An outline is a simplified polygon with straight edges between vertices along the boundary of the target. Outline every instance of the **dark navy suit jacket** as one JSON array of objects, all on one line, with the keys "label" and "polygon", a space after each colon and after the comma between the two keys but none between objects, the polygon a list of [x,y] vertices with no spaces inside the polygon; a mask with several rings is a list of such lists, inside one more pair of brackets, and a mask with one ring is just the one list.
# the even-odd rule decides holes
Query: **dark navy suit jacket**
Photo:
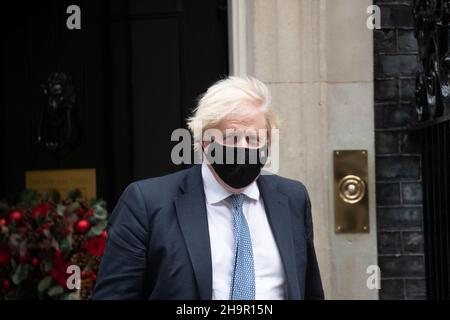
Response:
[{"label": "dark navy suit jacket", "polygon": [[[108,223],[108,237],[92,298],[97,299],[212,299],[212,265],[206,206],[201,173],[201,165],[194,165],[192,168],[161,177],[148,179],[132,183],[125,190],[113,211]],[[263,199],[265,208],[283,263],[286,279],[288,299],[323,299],[324,297],[313,241],[313,231],[310,202],[306,188],[300,182],[273,175],[262,175],[256,180]]]}]

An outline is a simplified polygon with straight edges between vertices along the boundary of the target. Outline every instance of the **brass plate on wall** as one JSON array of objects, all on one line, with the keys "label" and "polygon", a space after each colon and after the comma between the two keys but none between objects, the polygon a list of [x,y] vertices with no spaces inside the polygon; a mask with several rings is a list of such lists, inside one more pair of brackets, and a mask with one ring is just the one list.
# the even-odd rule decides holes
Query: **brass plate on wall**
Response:
[{"label": "brass plate on wall", "polygon": [[367,233],[370,231],[369,226],[368,193],[368,165],[367,150],[335,150],[333,153],[334,179],[335,217],[335,233]]},{"label": "brass plate on wall", "polygon": [[35,190],[41,192],[47,192],[51,190],[56,190],[64,197],[69,190],[76,189],[82,192],[82,196],[88,199],[96,198],[96,169],[66,169],[64,170],[46,170],[26,171],[25,176],[26,184],[26,188]]}]

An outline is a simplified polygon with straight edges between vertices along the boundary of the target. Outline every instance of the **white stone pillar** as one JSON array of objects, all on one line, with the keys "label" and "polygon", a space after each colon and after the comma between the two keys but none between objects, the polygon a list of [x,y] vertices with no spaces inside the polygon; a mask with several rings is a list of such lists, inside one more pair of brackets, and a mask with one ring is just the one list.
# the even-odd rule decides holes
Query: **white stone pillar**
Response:
[{"label": "white stone pillar", "polygon": [[[378,299],[378,291],[366,288],[366,267],[377,263],[375,204],[373,77],[373,60],[372,31],[366,27],[367,7],[373,3],[369,0],[230,0],[230,59],[232,73],[240,75],[248,74],[254,76],[268,84],[273,96],[273,106],[281,118],[280,139],[280,174],[304,182],[309,191],[312,202],[316,248],[327,299]],[[332,151],[336,149],[367,149],[369,157],[369,188],[370,234],[334,234],[334,203]]]}]

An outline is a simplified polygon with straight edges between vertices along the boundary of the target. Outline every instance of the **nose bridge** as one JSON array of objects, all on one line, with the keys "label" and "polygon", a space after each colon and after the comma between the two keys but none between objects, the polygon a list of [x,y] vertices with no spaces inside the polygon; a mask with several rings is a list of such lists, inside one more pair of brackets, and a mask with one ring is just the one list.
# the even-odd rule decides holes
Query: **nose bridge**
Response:
[{"label": "nose bridge", "polygon": [[240,128],[230,128],[226,130],[225,135],[225,139],[224,144],[228,145],[232,145],[238,147],[246,147],[248,146],[248,142],[246,141],[245,136],[246,136],[244,130]]},{"label": "nose bridge", "polygon": [[249,143],[247,138],[246,140],[246,135],[247,134],[243,133],[239,135],[238,136],[238,142],[236,144],[237,148],[238,147],[248,148],[249,147]]},{"label": "nose bridge", "polygon": [[260,136],[259,137],[258,131],[252,128],[247,128],[247,129],[240,131],[238,136],[238,140],[236,144],[239,147],[252,148],[257,147],[259,146],[259,142],[258,140]]}]

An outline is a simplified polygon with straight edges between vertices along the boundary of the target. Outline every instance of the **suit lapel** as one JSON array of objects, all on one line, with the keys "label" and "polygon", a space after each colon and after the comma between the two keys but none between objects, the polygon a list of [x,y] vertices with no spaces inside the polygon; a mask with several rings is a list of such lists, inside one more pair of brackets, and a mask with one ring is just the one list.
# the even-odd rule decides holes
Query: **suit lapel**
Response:
[{"label": "suit lapel", "polygon": [[210,242],[205,199],[201,174],[201,165],[195,165],[190,171],[186,177],[183,186],[181,186],[182,192],[181,196],[175,200],[176,212],[189,254],[194,271],[200,295],[200,299],[209,301],[212,297],[212,268]]},{"label": "suit lapel", "polygon": [[298,277],[296,266],[292,230],[292,224],[289,215],[289,208],[287,196],[277,190],[276,185],[274,186],[272,182],[267,180],[267,176],[261,175],[257,181],[259,189],[263,198],[264,203],[267,216],[278,247],[285,271],[288,291],[288,299],[300,299],[301,297],[299,288]]},{"label": "suit lapel", "polygon": [[[210,242],[205,199],[201,174],[201,165],[195,165],[186,176],[184,183],[181,187],[183,193],[175,201],[176,211],[182,233],[188,250],[195,275],[200,295],[200,299],[207,300],[212,299],[212,267]],[[289,209],[288,200],[287,196],[277,190],[276,186],[264,176],[260,176],[257,181],[258,186],[264,201],[266,213],[280,253],[286,276],[288,299],[301,299],[295,259],[295,254]]]}]

